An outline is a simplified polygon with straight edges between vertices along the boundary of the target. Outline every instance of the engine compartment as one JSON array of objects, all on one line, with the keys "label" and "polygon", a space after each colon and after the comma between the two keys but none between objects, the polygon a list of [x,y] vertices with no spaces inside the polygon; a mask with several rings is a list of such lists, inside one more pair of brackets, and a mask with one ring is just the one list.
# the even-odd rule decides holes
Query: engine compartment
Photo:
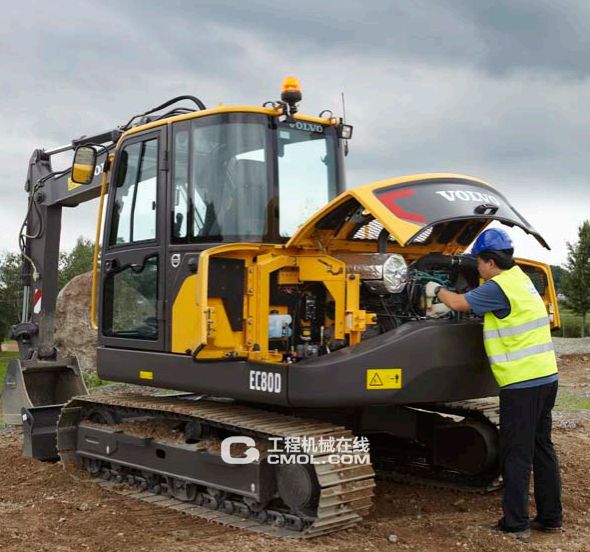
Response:
[{"label": "engine compartment", "polygon": [[[448,255],[440,253],[428,253],[409,263],[398,253],[334,253],[334,257],[346,263],[346,276],[357,275],[361,280],[359,300],[359,308],[373,314],[373,321],[362,334],[363,341],[393,330],[408,322],[439,318],[454,319],[475,318],[471,313],[448,312],[441,315],[432,308],[432,300],[425,296],[425,284],[433,280],[453,291],[464,293],[478,286],[479,280],[475,258],[463,255]],[[348,339],[336,339],[334,335],[335,304],[323,284],[318,282],[307,282],[299,284],[281,283],[280,275],[274,274],[270,285],[269,348],[284,352],[283,362],[291,363],[308,358],[325,355],[348,346]]]}]

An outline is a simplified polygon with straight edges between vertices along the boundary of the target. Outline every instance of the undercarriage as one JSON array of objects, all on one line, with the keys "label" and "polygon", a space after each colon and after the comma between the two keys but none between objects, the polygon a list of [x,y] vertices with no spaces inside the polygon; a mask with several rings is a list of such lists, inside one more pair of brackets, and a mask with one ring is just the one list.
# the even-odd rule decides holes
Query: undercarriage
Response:
[{"label": "undercarriage", "polygon": [[[483,492],[497,488],[499,472],[497,458],[497,403],[494,399],[432,405],[417,409],[396,408],[390,411],[392,423],[386,424],[383,411],[365,414],[361,418],[370,443],[370,461],[363,448],[350,447],[338,456],[327,450],[298,451],[294,462],[277,463],[277,452],[289,458],[289,441],[307,442],[353,442],[355,429],[329,420],[337,418],[346,419],[347,413],[313,413],[314,418],[289,416],[278,411],[263,410],[231,401],[184,394],[150,396],[129,393],[75,398],[62,409],[58,425],[59,456],[68,470],[74,473],[85,470],[103,486],[132,497],[220,523],[271,535],[304,538],[313,537],[357,525],[371,508],[375,477]],[[252,438],[260,457],[250,463],[228,464],[220,455],[223,439],[236,436]],[[234,455],[241,459],[248,455],[243,446]]]}]

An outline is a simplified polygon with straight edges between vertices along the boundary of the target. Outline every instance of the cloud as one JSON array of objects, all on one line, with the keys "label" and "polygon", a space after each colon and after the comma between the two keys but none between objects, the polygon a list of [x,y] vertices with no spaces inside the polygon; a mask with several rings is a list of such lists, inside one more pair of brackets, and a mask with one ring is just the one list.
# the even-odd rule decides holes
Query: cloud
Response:
[{"label": "cloud", "polygon": [[517,1],[503,0],[472,2],[468,0],[463,0],[459,2],[461,13],[477,28],[480,39],[487,46],[485,55],[481,58],[481,66],[492,73],[501,75],[518,70],[549,72],[572,78],[587,78],[590,71],[590,64],[583,45],[587,42],[590,14],[590,4],[581,0],[565,2],[553,2],[549,0],[521,0]]},{"label": "cloud", "polygon": [[[287,74],[299,75],[304,88],[303,112],[315,114],[328,107],[340,115],[340,91],[345,91],[348,120],[356,127],[348,163],[348,183],[353,185],[400,174],[436,171],[460,172],[480,177],[498,187],[553,245],[553,252],[538,251],[528,238],[522,241],[523,252],[559,264],[565,257],[565,240],[575,240],[575,230],[590,206],[585,145],[590,142],[590,89],[586,48],[590,9],[585,2],[558,3],[519,1],[322,2],[303,0],[297,4],[262,2],[190,2],[175,0],[162,4],[135,1],[94,3],[55,1],[50,4],[38,2],[6,5],[0,25],[0,97],[0,179],[0,231],[5,238],[2,248],[15,249],[17,229],[25,208],[24,181],[28,160],[34,148],[50,148],[81,136],[113,127],[177,94],[196,94],[209,105],[223,103],[254,104],[277,98],[281,79]],[[70,248],[79,234],[94,237],[94,204],[65,212],[62,245]]]}]

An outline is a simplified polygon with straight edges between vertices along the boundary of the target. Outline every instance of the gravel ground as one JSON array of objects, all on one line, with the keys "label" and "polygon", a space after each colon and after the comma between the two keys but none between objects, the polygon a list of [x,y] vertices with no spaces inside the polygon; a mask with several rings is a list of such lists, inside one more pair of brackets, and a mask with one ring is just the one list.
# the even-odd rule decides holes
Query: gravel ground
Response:
[{"label": "gravel ground", "polygon": [[580,354],[590,353],[590,337],[580,338],[572,338],[552,337],[557,355]]}]

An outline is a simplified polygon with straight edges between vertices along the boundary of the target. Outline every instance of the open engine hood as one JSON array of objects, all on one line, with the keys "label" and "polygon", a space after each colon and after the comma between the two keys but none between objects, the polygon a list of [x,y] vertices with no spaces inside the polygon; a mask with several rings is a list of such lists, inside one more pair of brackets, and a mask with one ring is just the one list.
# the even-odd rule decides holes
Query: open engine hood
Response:
[{"label": "open engine hood", "polygon": [[543,247],[550,249],[545,240],[507,200],[502,194],[485,182],[466,176],[442,173],[416,175],[380,181],[348,190],[333,200],[304,223],[287,243],[287,247],[307,247],[333,240],[346,240],[359,237],[358,230],[372,221],[377,221],[379,228],[384,228],[395,242],[402,246],[420,242],[420,238],[431,228],[444,223],[463,221],[466,228],[476,222],[477,234],[491,221],[496,220],[509,226],[516,226],[535,237]]}]

